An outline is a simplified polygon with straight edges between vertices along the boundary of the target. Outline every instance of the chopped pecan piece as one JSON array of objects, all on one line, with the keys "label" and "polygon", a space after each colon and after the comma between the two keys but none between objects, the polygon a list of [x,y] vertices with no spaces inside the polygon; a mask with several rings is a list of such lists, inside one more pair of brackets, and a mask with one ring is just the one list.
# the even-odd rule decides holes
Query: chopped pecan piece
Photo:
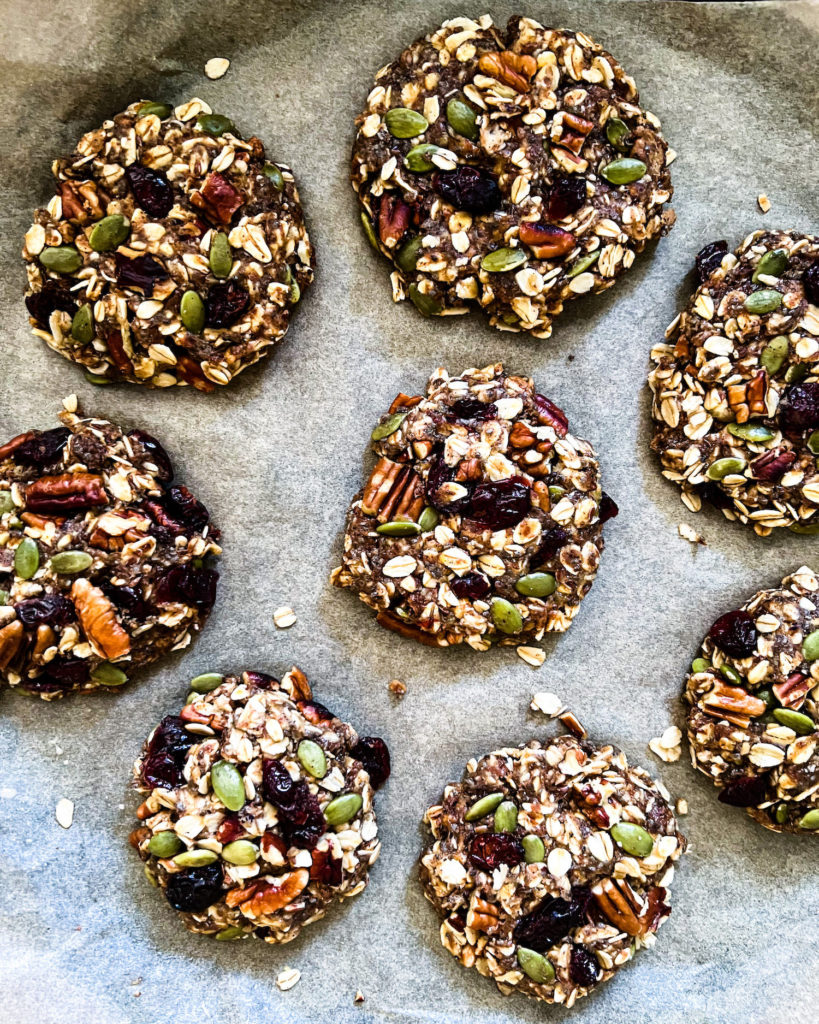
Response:
[{"label": "chopped pecan piece", "polygon": [[91,222],[102,218],[108,201],[106,196],[101,196],[97,184],[90,180],[79,182],[67,180],[61,182],[59,186],[63,217],[80,225],[85,225]]},{"label": "chopped pecan piece", "polygon": [[802,705],[813,682],[810,678],[797,672],[790,675],[784,682],[772,685],[772,689],[778,700],[783,706],[792,710],[798,710]]},{"label": "chopped pecan piece", "polygon": [[409,225],[411,207],[396,195],[386,193],[382,198],[379,211],[379,236],[383,244],[390,249],[395,248],[401,240],[406,232]]},{"label": "chopped pecan piece", "polygon": [[382,523],[399,516],[416,521],[424,506],[424,495],[422,483],[416,472],[411,468],[382,457],[375,466],[365,487],[361,502],[361,509],[368,515],[376,516]]},{"label": "chopped pecan piece", "polygon": [[278,877],[272,881],[258,880],[240,889],[230,891],[224,899],[229,907],[239,906],[242,913],[248,917],[255,918],[271,914],[285,907],[301,894],[309,882],[309,873],[307,869],[301,868]]},{"label": "chopped pecan piece", "polygon": [[520,55],[508,50],[500,52],[488,52],[481,55],[478,64],[481,71],[520,93],[528,93],[531,88],[531,81],[537,70],[537,62],[535,58],[529,55]]},{"label": "chopped pecan piece", "polygon": [[422,400],[422,395],[408,396],[403,393],[399,393],[393,401],[388,411],[390,415],[402,408],[408,409],[417,406]]},{"label": "chopped pecan piece", "polygon": [[22,624],[19,620],[15,620],[0,629],[0,670],[5,670],[19,651],[24,637],[24,629]]},{"label": "chopped pecan piece", "polygon": [[458,465],[454,479],[458,482],[478,480],[483,476],[481,460],[477,458],[469,458],[461,461]]},{"label": "chopped pecan piece", "polygon": [[569,232],[555,226],[541,223],[524,221],[520,224],[519,233],[520,240],[532,249],[535,256],[539,259],[549,259],[565,255],[570,252],[577,244],[575,236]]},{"label": "chopped pecan piece", "polygon": [[103,336],[114,364],[119,372],[125,376],[132,372],[133,368],[132,360],[126,351],[124,340],[121,331],[110,329],[103,330]]},{"label": "chopped pecan piece", "polygon": [[194,709],[192,705],[186,705],[180,712],[179,717],[185,721],[201,724],[211,725],[211,717],[203,714]]},{"label": "chopped pecan piece", "polygon": [[494,905],[474,895],[466,920],[466,926],[478,932],[492,933],[497,930],[499,921],[498,908]]},{"label": "chopped pecan piece", "polygon": [[747,398],[749,410],[751,414],[763,414],[767,412],[765,398],[767,390],[767,376],[766,371],[763,367],[748,384],[747,393]]},{"label": "chopped pecan piece", "polygon": [[532,446],[537,440],[536,436],[528,426],[521,420],[515,421],[509,434],[509,443],[512,447],[519,448],[526,448]]},{"label": "chopped pecan piece", "polygon": [[242,206],[244,199],[242,195],[224,176],[217,172],[210,172],[200,192],[192,192],[191,201],[206,213],[211,220],[225,227],[229,225],[235,212]]},{"label": "chopped pecan piece", "polygon": [[113,605],[100,589],[92,585],[87,579],[81,578],[72,583],[71,598],[76,608],[80,622],[88,639],[111,661],[130,652],[130,638],[119,622]]},{"label": "chopped pecan piece", "polygon": [[296,666],[293,666],[283,679],[283,684],[290,695],[294,700],[309,701],[312,697],[312,691],[308,679],[302,670]]},{"label": "chopped pecan piece", "polygon": [[55,637],[53,629],[48,624],[40,624],[37,628],[35,644],[33,650],[33,660],[38,661],[41,659],[45,651],[54,643]]},{"label": "chopped pecan piece", "polygon": [[108,499],[100,476],[87,473],[67,473],[54,476],[43,476],[28,486],[26,490],[26,509],[32,512],[46,514],[64,514],[84,510],[107,503]]},{"label": "chopped pecan piece", "polygon": [[580,153],[587,135],[594,129],[594,123],[582,117],[564,111],[556,131],[551,136],[553,141],[576,155]]},{"label": "chopped pecan piece", "polygon": [[199,364],[189,356],[180,353],[177,357],[176,369],[179,376],[189,384],[198,390],[205,392],[211,392],[215,389],[216,385],[205,376]]},{"label": "chopped pecan piece", "polygon": [[654,885],[646,892],[646,905],[643,906],[626,879],[618,879],[604,878],[590,889],[600,910],[609,922],[630,936],[643,935],[655,931],[661,919],[669,914],[669,907],[664,903],[665,889]]},{"label": "chopped pecan piece", "polygon": [[54,524],[55,528],[61,526],[66,520],[62,517],[48,517],[29,512],[23,512],[19,517],[26,525],[35,529],[46,530],[49,524]]},{"label": "chopped pecan piece", "polygon": [[750,465],[751,472],[754,478],[768,482],[778,482],[797,459],[796,452],[791,450],[771,449],[753,460]]},{"label": "chopped pecan piece", "polygon": [[416,640],[428,646],[440,646],[433,634],[414,625],[410,625],[395,615],[382,609],[377,615],[376,620],[379,625],[402,636]]}]

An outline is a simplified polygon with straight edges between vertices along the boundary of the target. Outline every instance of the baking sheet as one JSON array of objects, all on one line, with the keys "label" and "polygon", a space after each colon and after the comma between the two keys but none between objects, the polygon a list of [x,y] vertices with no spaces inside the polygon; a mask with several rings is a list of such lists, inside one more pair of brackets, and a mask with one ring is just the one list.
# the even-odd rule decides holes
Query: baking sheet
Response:
[{"label": "baking sheet", "polygon": [[[51,425],[64,394],[77,393],[86,410],[156,433],[222,528],[225,548],[219,597],[208,627],[194,647],[142,676],[122,694],[46,703],[4,693],[0,707],[0,1021],[255,1024],[259,1022],[523,1022],[534,1018],[646,1024],[792,1024],[815,1019],[818,991],[814,840],[768,834],[739,812],[717,805],[711,785],[685,762],[662,766],[647,750],[647,741],[681,718],[678,695],[684,670],[713,618],[810,558],[817,541],[784,533],[763,541],[714,513],[688,514],[648,453],[647,353],[693,285],[688,267],[702,243],[769,225],[816,230],[816,65],[819,7],[801,3],[566,2],[538,3],[365,2],[284,4],[261,0],[117,0],[0,2],[3,101],[0,105],[0,436]],[[500,25],[516,11],[590,33],[624,63],[679,154],[675,169],[677,227],[611,291],[569,306],[548,343],[493,331],[481,316],[429,321],[391,302],[387,266],[366,245],[346,174],[353,122],[377,68],[445,18],[486,8]],[[22,298],[21,240],[33,209],[51,196],[50,162],[87,130],[138,97],[179,101],[197,94],[264,140],[271,155],[295,167],[318,256],[317,279],[280,350],[229,388],[206,397],[190,389],[160,392],[129,386],[99,389],[29,334]],[[497,360],[528,375],[567,411],[576,431],[598,446],[605,488],[619,501],[598,578],[568,635],[548,641],[546,665],[534,672],[509,649],[434,651],[382,631],[352,594],[331,590],[326,577],[338,558],[345,506],[360,482],[370,428],[397,391],[418,392],[436,364],[455,371]],[[463,970],[439,944],[437,918],[416,884],[421,814],[471,756],[550,731],[527,707],[535,690],[557,690],[597,739],[615,741],[689,802],[690,851],[673,885],[673,913],[651,951],[571,1012],[500,994],[474,971]],[[258,942],[220,944],[188,934],[146,880],[127,840],[137,802],[127,788],[131,760],[154,723],[184,701],[187,680],[200,672],[251,667],[280,672],[294,662],[304,667],[319,698],[365,733],[381,733],[391,745],[395,773],[377,801],[384,850],[367,891],[281,949]],[[226,78],[211,83],[201,69],[213,55],[232,59]],[[64,832],[53,817],[61,796],[76,802],[74,825]],[[273,981],[285,964],[303,972],[297,987],[281,994]],[[299,619],[286,633],[274,629],[272,611],[291,603]],[[709,547],[694,549],[676,534],[684,520],[705,534]],[[395,676],[409,687],[400,704],[386,690]],[[764,190],[774,207],[763,219],[755,199]]]}]

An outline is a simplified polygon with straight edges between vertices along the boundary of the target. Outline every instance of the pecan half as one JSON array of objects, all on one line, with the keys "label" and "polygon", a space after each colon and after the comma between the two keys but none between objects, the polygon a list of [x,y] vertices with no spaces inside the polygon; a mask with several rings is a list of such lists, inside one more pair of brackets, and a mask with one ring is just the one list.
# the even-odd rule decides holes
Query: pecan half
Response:
[{"label": "pecan half", "polygon": [[497,930],[499,921],[498,908],[494,905],[474,895],[466,920],[466,926],[478,932],[492,933]]},{"label": "pecan half", "polygon": [[753,478],[767,482],[777,482],[794,463],[798,456],[791,450],[772,449],[765,452],[751,462],[750,467]]},{"label": "pecan half", "polygon": [[365,487],[361,502],[361,509],[368,515],[376,516],[382,523],[399,516],[416,521],[424,506],[424,495],[422,483],[416,472],[411,468],[382,457],[375,466]]},{"label": "pecan half", "polygon": [[213,172],[208,175],[201,192],[192,192],[191,197],[192,203],[204,211],[211,220],[223,226],[229,225],[235,212],[243,205],[244,197],[224,176],[217,172]]},{"label": "pecan half", "polygon": [[646,895],[646,902],[644,907],[626,880],[605,878],[591,888],[595,901],[606,919],[622,931],[631,936],[643,935],[655,931],[661,919],[669,914],[669,908],[664,904],[665,889],[657,886],[650,887]]},{"label": "pecan half", "polygon": [[390,249],[395,248],[403,237],[409,225],[411,207],[396,195],[386,193],[382,198],[379,211],[379,236],[383,244]]},{"label": "pecan half", "polygon": [[22,624],[18,619],[9,623],[0,630],[0,670],[5,670],[18,652],[23,641],[24,635],[24,629]]},{"label": "pecan half", "polygon": [[67,473],[54,476],[43,476],[27,487],[25,497],[27,510],[35,513],[52,514],[64,514],[84,510],[107,503],[108,499],[100,476],[88,473]]},{"label": "pecan half", "polygon": [[100,589],[94,586],[86,579],[81,578],[72,583],[71,598],[76,608],[80,622],[88,639],[111,661],[130,652],[130,637],[119,622],[113,605]]},{"label": "pecan half", "polygon": [[556,133],[551,136],[553,141],[576,155],[580,153],[587,135],[594,129],[594,122],[568,112],[563,112]]},{"label": "pecan half", "polygon": [[238,907],[245,916],[254,918],[270,914],[287,906],[305,889],[309,882],[309,873],[307,869],[301,868],[278,877],[272,881],[258,880],[240,889],[230,891],[224,899],[229,907]]},{"label": "pecan half", "polygon": [[810,678],[797,672],[790,675],[784,682],[772,685],[772,689],[777,698],[782,705],[792,710],[798,710],[802,705],[813,682]]},{"label": "pecan half", "polygon": [[747,725],[750,718],[762,716],[768,708],[765,702],[749,693],[741,687],[734,687],[717,680],[711,690],[701,700],[700,705],[705,713],[717,717],[725,717],[730,721],[742,727]]},{"label": "pecan half", "polygon": [[522,421],[518,420],[513,425],[509,434],[509,443],[512,447],[519,448],[526,448],[532,446],[537,440],[536,436],[530,428]]},{"label": "pecan half", "polygon": [[0,446],[0,463],[4,460],[23,444],[36,437],[36,431],[29,431],[18,435]]},{"label": "pecan half", "polygon": [[520,240],[531,248],[535,256],[540,259],[548,259],[564,255],[570,252],[576,245],[576,237],[569,232],[557,227],[547,224],[524,221],[520,224],[519,233]]},{"label": "pecan half", "polygon": [[508,50],[500,52],[490,52],[482,54],[478,63],[480,70],[520,93],[530,92],[531,80],[537,70],[537,62],[535,58],[529,55],[520,55]]}]

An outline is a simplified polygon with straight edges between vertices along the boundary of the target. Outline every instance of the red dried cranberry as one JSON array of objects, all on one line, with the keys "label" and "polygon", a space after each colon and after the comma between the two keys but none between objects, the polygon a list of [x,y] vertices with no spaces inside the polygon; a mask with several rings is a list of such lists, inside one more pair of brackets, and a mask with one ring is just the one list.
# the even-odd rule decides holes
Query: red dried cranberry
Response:
[{"label": "red dried cranberry", "polygon": [[131,586],[117,586],[107,582],[100,582],[99,587],[118,609],[125,612],[131,617],[138,620],[143,620],[151,614],[152,610],[150,606],[144,599],[141,593]]},{"label": "red dried cranberry", "polygon": [[470,499],[469,494],[455,501],[445,502],[440,500],[438,493],[443,484],[453,480],[456,469],[447,465],[442,454],[439,453],[431,462],[426,482],[426,496],[428,503],[440,511],[453,514],[459,513],[469,506]]},{"label": "red dried cranberry", "polygon": [[590,893],[584,888],[572,889],[572,897],[570,901],[557,897],[547,897],[531,912],[518,920],[513,933],[515,939],[520,945],[544,954],[553,945],[567,936],[573,929],[582,925],[585,919]]},{"label": "red dried cranberry", "polygon": [[20,444],[12,453],[13,460],[19,465],[30,465],[40,467],[48,466],[55,462],[63,450],[70,435],[70,431],[66,428],[61,427],[42,432],[37,432],[36,436]]},{"label": "red dried cranberry", "polygon": [[247,671],[244,674],[246,680],[249,685],[256,689],[268,690],[278,686],[278,680],[267,674],[254,671]]},{"label": "red dried cranberry", "polygon": [[756,806],[765,801],[767,796],[767,782],[764,776],[739,776],[726,784],[719,792],[718,797],[719,801],[732,806],[741,807],[747,807]]},{"label": "red dried cranberry", "polygon": [[380,788],[390,776],[391,766],[389,750],[385,742],[380,737],[362,736],[350,751],[351,756],[360,761],[364,768],[369,773],[371,783],[375,789]]},{"label": "red dried cranberry", "polygon": [[494,418],[497,414],[497,410],[494,403],[486,403],[482,402],[477,399],[467,399],[456,400],[450,407],[449,412],[454,415],[457,419],[465,421],[476,420],[484,420]]},{"label": "red dried cranberry", "polygon": [[206,303],[207,315],[206,319],[209,326],[219,328],[226,328],[235,323],[247,307],[250,301],[250,295],[233,280],[213,284],[208,293]]},{"label": "red dried cranberry", "polygon": [[550,191],[546,205],[546,216],[549,221],[560,220],[573,214],[585,204],[587,197],[587,193],[585,179],[574,176],[559,177],[554,183]]},{"label": "red dried cranberry", "polygon": [[768,482],[777,482],[797,459],[796,453],[792,451],[780,451],[775,449],[766,452],[751,462],[750,466],[753,477]]},{"label": "red dried cranberry", "polygon": [[556,556],[560,549],[565,545],[569,538],[568,532],[562,527],[557,526],[549,530],[544,531],[541,536],[541,540],[537,550],[531,559],[531,565],[536,568],[546,563]]},{"label": "red dried cranberry", "polygon": [[55,682],[60,689],[71,689],[81,686],[89,679],[89,668],[86,661],[74,658],[62,658],[58,657],[49,662],[44,668],[45,673],[51,681]]},{"label": "red dried cranberry", "polygon": [[40,291],[33,293],[25,297],[25,303],[29,313],[39,326],[44,330],[48,330],[50,317],[54,311],[59,310],[69,313],[73,316],[77,309],[77,303],[64,285],[53,281],[47,280]]},{"label": "red dried cranberry", "polygon": [[787,433],[800,433],[805,430],[814,429],[819,426],[819,382],[809,382],[788,387],[785,391],[779,409],[779,421],[781,429]]},{"label": "red dried cranberry", "polygon": [[568,419],[564,412],[546,397],[535,393],[534,400],[537,416],[540,423],[551,426],[555,431],[558,437],[564,437],[568,431],[569,424]]},{"label": "red dried cranberry", "polygon": [[326,821],[315,796],[311,793],[305,780],[294,780],[287,769],[280,761],[272,759],[264,759],[262,769],[262,795],[279,810],[279,824],[283,834],[290,843],[312,850],[326,830]]},{"label": "red dried cranberry", "polygon": [[235,841],[245,835],[245,828],[241,823],[238,816],[235,812],[228,812],[223,819],[216,832],[216,838],[220,843],[225,844]]},{"label": "red dried cranberry", "polygon": [[178,716],[165,716],[155,730],[147,747],[147,753],[152,754],[161,751],[167,751],[183,765],[189,747],[194,743],[194,736],[187,731],[184,720]]},{"label": "red dried cranberry", "polygon": [[708,244],[699,251],[695,258],[696,271],[700,282],[704,282],[710,275],[720,264],[724,255],[728,252],[728,248],[726,240],[719,240]]},{"label": "red dried cranberry", "polygon": [[488,213],[500,206],[502,199],[500,190],[495,179],[484,172],[466,165],[462,165],[452,171],[436,172],[432,179],[432,187],[443,199],[453,205],[456,209],[476,214]]},{"label": "red dried cranberry", "polygon": [[148,453],[149,457],[146,461],[153,463],[157,468],[156,476],[163,482],[170,482],[173,478],[173,470],[171,461],[163,446],[150,434],[140,429],[136,429],[127,434],[129,438],[135,441]]},{"label": "red dried cranberry", "polygon": [[42,624],[62,626],[76,619],[76,613],[73,603],[61,595],[47,595],[43,597],[26,599],[18,603],[15,607],[18,617],[24,626],[28,628],[33,628]]},{"label": "red dried cranberry", "polygon": [[712,626],[708,635],[721,650],[730,656],[737,658],[748,657],[756,651],[757,631],[752,617],[748,612],[741,610],[729,612],[720,617]]},{"label": "red dried cranberry", "polygon": [[168,214],[174,203],[173,190],[171,185],[163,171],[142,166],[138,164],[131,164],[126,170],[126,175],[137,205],[143,209],[151,218],[163,218]]},{"label": "red dried cranberry", "polygon": [[209,522],[209,514],[205,506],[196,499],[186,486],[170,486],[166,492],[164,500],[165,507],[169,513],[175,520],[180,521],[194,530],[199,531]]},{"label": "red dried cranberry", "polygon": [[142,764],[142,778],[144,783],[151,788],[173,789],[181,785],[184,779],[181,767],[171,753],[165,750],[160,750],[153,754],[146,755]]},{"label": "red dried cranberry", "polygon": [[602,524],[615,517],[619,514],[619,508],[615,501],[605,492],[603,492],[600,503],[599,512],[599,522]]},{"label": "red dried cranberry", "polygon": [[116,278],[119,285],[143,290],[147,294],[152,294],[155,282],[167,278],[169,274],[163,265],[153,257],[148,254],[131,259],[119,253],[115,253]]},{"label": "red dried cranberry", "polygon": [[470,845],[469,856],[470,862],[480,870],[490,873],[503,864],[513,867],[521,863],[524,859],[524,851],[522,845],[518,839],[507,833],[481,833],[474,836]]},{"label": "red dried cranberry", "polygon": [[484,575],[478,572],[470,572],[459,578],[452,579],[449,585],[458,598],[472,601],[479,600],[488,594],[491,588],[490,584]]},{"label": "red dried cranberry", "polygon": [[217,582],[220,574],[212,570],[177,565],[170,568],[159,580],[156,590],[156,599],[159,604],[181,603],[204,610],[210,610],[215,602]]},{"label": "red dried cranberry", "polygon": [[803,274],[803,285],[806,297],[810,303],[819,306],[819,262],[813,262]]},{"label": "red dried cranberry", "polygon": [[531,491],[528,483],[521,478],[514,477],[503,480],[483,483],[477,486],[473,492],[471,500],[470,517],[482,526],[497,530],[515,526],[527,515],[531,508]]},{"label": "red dried cranberry", "polygon": [[174,909],[187,913],[202,913],[221,898],[223,891],[223,872],[220,862],[216,862],[202,867],[192,868],[171,874],[167,878],[165,896]]},{"label": "red dried cranberry", "polygon": [[184,721],[179,716],[166,716],[160,723],[148,744],[142,766],[142,778],[145,784],[152,788],[174,789],[184,781],[182,772],[188,751],[195,738],[186,730]]},{"label": "red dried cranberry", "polygon": [[334,858],[329,850],[314,850],[312,854],[312,863],[309,874],[311,880],[330,886],[338,886],[342,880],[342,858]]},{"label": "red dried cranberry", "polygon": [[571,981],[575,984],[587,988],[592,987],[598,979],[600,972],[599,964],[596,958],[585,945],[573,944],[570,955],[569,973]]}]

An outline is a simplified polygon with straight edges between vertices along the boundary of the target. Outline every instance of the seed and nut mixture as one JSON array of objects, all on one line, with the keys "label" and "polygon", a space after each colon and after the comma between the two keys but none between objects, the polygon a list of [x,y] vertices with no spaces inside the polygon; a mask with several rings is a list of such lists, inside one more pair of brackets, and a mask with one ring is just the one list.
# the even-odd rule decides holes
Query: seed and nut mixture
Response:
[{"label": "seed and nut mixture", "polygon": [[363,490],[355,496],[348,511],[342,565],[331,574],[333,585],[355,589],[362,601],[377,611],[378,624],[436,647],[465,642],[483,652],[494,642],[517,643],[522,636],[539,640],[545,633],[566,631],[595,577],[603,547],[602,524],[618,512],[615,503],[600,490],[598,462],[591,444],[571,434],[565,413],[536,390],[530,378],[506,375],[500,363],[452,377],[441,367],[430,377],[426,396],[399,394],[371,434],[378,460]]},{"label": "seed and nut mixture", "polygon": [[215,601],[218,573],[205,565],[209,557],[220,554],[219,530],[210,523],[208,511],[182,483],[175,483],[170,459],[159,441],[141,429],[126,431],[103,419],[84,418],[72,395],[59,417],[62,426],[46,431],[28,430],[0,446],[0,680],[50,701],[69,692],[122,686],[132,669],[155,661],[167,652],[185,648],[204,623]]},{"label": "seed and nut mixture", "polygon": [[781,587],[758,592],[740,609],[726,613],[713,624],[687,677],[683,694],[688,706],[688,735],[693,765],[714,781],[722,803],[746,808],[749,815],[773,832],[819,833],[819,583],[813,570],[804,565],[782,581]]},{"label": "seed and nut mixture", "polygon": [[205,392],[229,383],[241,370],[259,360],[286,333],[294,305],[313,276],[313,255],[291,171],[266,159],[263,143],[254,136],[245,142],[231,121],[197,98],[176,107],[148,101],[137,102],[81,139],[74,153],[52,165],[59,189],[46,208],[36,211],[34,223],[26,234],[23,252],[28,274],[27,306],[34,333],[60,354],[87,367],[93,377],[166,387],[187,384]]},{"label": "seed and nut mixture", "polygon": [[193,679],[191,696],[178,715],[165,717],[152,733],[134,767],[136,786],[146,797],[136,813],[140,823],[129,838],[145,863],[146,876],[160,888],[189,930],[225,940],[254,935],[272,943],[292,941],[304,926],[322,917],[330,904],[361,893],[368,883],[368,870],[380,853],[372,794],[390,775],[389,753],[382,739],[361,736],[314,699],[305,675],[294,666],[281,680],[253,670],[226,677],[211,672]]},{"label": "seed and nut mixture", "polygon": [[429,808],[424,816],[434,840],[421,858],[421,878],[426,896],[442,916],[441,942],[462,964],[492,978],[505,995],[517,990],[529,996],[568,1006],[608,979],[640,949],[654,944],[656,931],[670,913],[667,890],[687,842],[678,831],[668,792],[641,768],[631,767],[620,750],[565,736],[542,744],[534,740],[522,748],[505,748],[468,762],[462,783],[447,785],[440,804]]},{"label": "seed and nut mixture", "polygon": [[544,27],[527,17],[512,17],[504,34],[486,14],[477,21],[457,17],[415,43],[377,73],[365,110],[359,115],[350,172],[370,242],[393,262],[392,285],[395,302],[408,297],[425,316],[461,314],[477,302],[497,328],[547,338],[566,300],[609,288],[651,240],[669,231],[676,217],[666,206],[673,192],[668,166],[674,157],[661,135],[659,119],[640,108],[635,82],[610,55],[585,34]]},{"label": "seed and nut mixture", "polygon": [[776,527],[788,527],[798,533],[819,533],[819,334],[819,238],[790,231],[757,231],[748,235],[733,254],[722,240],[706,245],[695,258],[700,284],[687,308],[669,325],[666,343],[655,346],[650,355],[656,366],[649,375],[656,424],[652,447],[660,456],[664,476],[680,485],[683,501],[690,510],[699,511],[703,496],[722,510],[727,518],[752,525],[757,535],[766,536]]}]

